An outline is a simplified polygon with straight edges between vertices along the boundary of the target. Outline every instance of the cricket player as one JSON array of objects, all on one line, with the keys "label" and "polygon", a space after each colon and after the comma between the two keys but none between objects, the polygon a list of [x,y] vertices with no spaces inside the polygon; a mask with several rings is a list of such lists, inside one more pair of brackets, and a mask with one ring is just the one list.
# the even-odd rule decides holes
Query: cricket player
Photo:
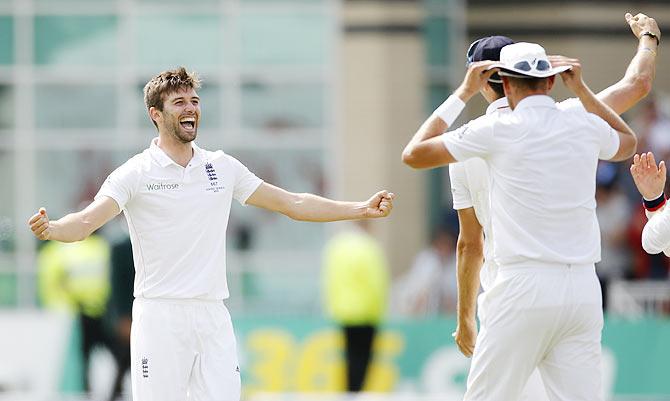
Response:
[{"label": "cricket player", "polygon": [[385,217],[391,212],[394,194],[382,190],[364,202],[340,202],[309,194],[292,193],[264,182],[248,170],[241,162],[222,151],[208,151],[194,144],[201,118],[200,100],[196,91],[200,86],[199,78],[182,67],[160,73],[149,81],[143,91],[149,117],[157,128],[159,136],[152,140],[148,149],[130,159],[110,174],[91,204],[81,211],[67,215],[55,221],[50,220],[44,207],[28,220],[32,232],[38,239],[68,242],[83,240],[123,210],[129,227],[136,270],[131,338],[131,375],[133,398],[140,401],[240,400],[240,375],[231,318],[223,302],[229,295],[226,279],[226,231],[232,200],[284,214],[293,219],[304,221],[325,221]]},{"label": "cricket player", "polygon": [[630,170],[635,183],[643,199],[643,203],[648,220],[642,232],[642,246],[647,253],[654,254],[663,253],[670,258],[670,209],[666,207],[666,197],[664,191],[667,174],[665,162],[661,161],[657,166],[653,152],[635,154]]},{"label": "cricket player", "polygon": [[[470,357],[473,351],[477,334],[477,326],[475,318],[476,302],[480,281],[483,289],[488,290],[494,281],[497,270],[493,257],[493,243],[490,221],[489,190],[490,188],[488,166],[481,158],[473,158],[462,163],[450,164],[449,169],[454,208],[458,212],[460,230],[458,240],[458,275],[459,293],[457,330],[454,334],[456,343],[463,354]],[[657,45],[655,38],[642,33],[651,32],[660,37],[660,31],[654,19],[642,14],[634,16],[627,12],[624,17],[638,40],[638,49],[630,63],[623,78],[618,82],[596,95],[601,100],[612,108],[616,113],[621,114],[649,93],[655,74],[655,53]],[[467,55],[467,64],[484,60],[499,61],[500,50],[506,45],[513,44],[512,40],[503,36],[493,36],[479,39],[470,46]],[[482,88],[481,93],[490,104],[486,114],[512,112],[504,95],[501,78],[495,73]],[[537,401],[546,400],[547,396],[537,370],[529,378],[521,400]],[[559,61],[559,57],[549,58],[553,61]]]},{"label": "cricket player", "polygon": [[[482,297],[480,317],[482,326],[473,355],[465,400],[517,400],[533,370],[538,367],[551,400],[598,400],[601,396],[601,333],[603,322],[601,295],[594,264],[600,257],[599,229],[595,211],[595,177],[598,160],[624,160],[633,155],[637,145],[636,135],[616,113],[596,97],[583,81],[578,60],[563,59],[560,66],[552,66],[542,46],[530,43],[515,43],[502,48],[499,63],[484,61],[471,64],[462,84],[418,130],[403,152],[403,162],[415,168],[429,168],[480,157],[488,163],[490,175],[491,230],[494,241],[493,257],[499,269],[493,283]],[[454,131],[442,134],[455,119],[471,97],[481,89],[495,72],[499,72],[511,112],[483,116]],[[558,74],[579,100],[560,106],[548,95]]]}]

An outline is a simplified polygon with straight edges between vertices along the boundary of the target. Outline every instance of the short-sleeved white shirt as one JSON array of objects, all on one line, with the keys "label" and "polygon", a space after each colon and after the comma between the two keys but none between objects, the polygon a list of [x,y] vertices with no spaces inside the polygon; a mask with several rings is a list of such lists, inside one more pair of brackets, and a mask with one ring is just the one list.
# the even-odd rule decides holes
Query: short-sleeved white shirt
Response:
[{"label": "short-sleeved white shirt", "polygon": [[194,154],[186,168],[178,165],[157,146],[155,137],[148,149],[133,157],[110,174],[95,198],[106,196],[114,199],[125,214],[129,227],[136,273],[134,287],[134,297],[155,298],[220,300],[229,296],[226,278],[226,231],[233,197],[243,205],[262,182],[239,161],[221,151],[212,152],[204,150],[193,144]]},{"label": "short-sleeved white shirt", "polygon": [[[488,290],[494,282],[497,271],[497,267],[493,255],[493,236],[491,227],[489,195],[490,189],[490,177],[488,165],[483,159],[476,157],[462,162],[450,164],[449,169],[453,206],[455,210],[466,209],[472,207],[485,235],[484,248],[484,264],[480,272],[480,281],[484,291]],[[493,101],[486,110],[486,115],[495,115],[512,112],[505,97]]]},{"label": "short-sleeved white shirt", "polygon": [[[462,161],[476,157],[481,158],[489,168],[490,182],[491,237],[495,238],[493,247],[494,259],[500,265],[519,263],[533,260],[560,263],[593,263],[600,260],[600,235],[595,210],[595,175],[598,159],[610,159],[618,151],[619,141],[617,133],[600,118],[587,112],[577,100],[569,100],[557,105],[549,96],[531,96],[522,100],[512,113],[493,113],[479,118],[458,129],[444,134],[442,138],[447,149],[457,160]],[[460,198],[454,206],[463,208],[469,203]]]}]

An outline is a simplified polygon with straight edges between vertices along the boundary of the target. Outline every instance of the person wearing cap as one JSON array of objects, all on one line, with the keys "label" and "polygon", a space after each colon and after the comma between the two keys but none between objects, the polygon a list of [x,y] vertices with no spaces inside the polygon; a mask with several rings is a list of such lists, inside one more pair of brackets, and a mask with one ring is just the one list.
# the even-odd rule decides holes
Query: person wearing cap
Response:
[{"label": "person wearing cap", "polygon": [[[475,318],[476,302],[481,280],[481,287],[485,292],[493,282],[497,269],[493,256],[493,244],[490,221],[489,192],[490,187],[488,167],[482,158],[473,158],[462,163],[450,164],[449,169],[454,209],[458,211],[459,223],[458,250],[458,276],[459,286],[458,323],[454,336],[456,343],[463,354],[470,357],[475,347],[475,340],[477,336],[477,326]],[[660,36],[660,31],[654,19],[642,14],[634,16],[626,12],[625,18],[633,33],[638,39],[638,49],[630,63],[623,78],[611,86],[595,95],[619,114],[626,111],[649,93],[655,73],[655,51],[657,44],[653,36],[643,34],[647,32],[655,33],[656,37]],[[502,36],[491,36],[478,39],[471,44],[467,52],[467,66],[473,62],[486,60],[499,61],[500,50],[506,45],[514,43],[512,39]],[[511,112],[505,97],[501,79],[498,74],[494,74],[482,88],[481,93],[490,104],[485,114]],[[547,396],[538,372],[534,369],[523,392],[522,400],[545,401]],[[561,57],[548,57],[553,61],[561,60]]]},{"label": "person wearing cap", "polygon": [[[516,43],[501,48],[500,63],[488,61],[474,62],[469,68],[462,85],[419,129],[403,152],[403,162],[415,168],[435,167],[480,156],[488,163],[491,179],[490,199],[492,232],[494,240],[493,258],[499,267],[495,280],[480,300],[482,327],[473,356],[465,400],[518,400],[531,372],[539,366],[548,393],[553,400],[598,399],[600,395],[600,340],[603,321],[600,292],[594,266],[599,257],[599,233],[595,210],[595,172],[598,159],[624,160],[633,155],[637,143],[635,134],[619,116],[593,94],[581,78],[581,66],[577,60],[562,58],[553,67],[541,46],[529,43]],[[498,70],[512,112],[483,116],[454,131],[441,135],[456,118],[466,103]],[[557,74],[561,74],[565,85],[580,98],[559,107],[548,95]]]},{"label": "person wearing cap", "polygon": [[[494,280],[497,269],[493,256],[493,244],[490,221],[489,194],[489,175],[487,163],[481,158],[473,158],[462,163],[450,164],[449,169],[454,209],[458,211],[459,221],[458,254],[458,278],[459,284],[458,323],[454,336],[456,343],[463,354],[470,357],[474,349],[477,335],[477,326],[475,318],[476,302],[479,286],[485,291],[490,287]],[[634,17],[627,13],[625,17],[632,31],[639,40],[638,50],[629,65],[623,78],[618,82],[597,94],[598,98],[611,107],[620,115],[649,93],[655,73],[655,54],[656,40],[650,36],[641,34],[648,31],[660,33],[655,21],[642,13]],[[467,53],[467,66],[473,62],[487,60],[498,61],[501,48],[514,42],[505,36],[492,36],[478,39],[471,44]],[[490,104],[487,110],[487,114],[511,112],[505,97],[501,79],[498,74],[494,74],[482,88],[481,93]],[[524,390],[522,399],[538,401],[548,399],[539,374],[536,369],[529,379]],[[550,60],[560,60],[560,57],[550,57]]]},{"label": "person wearing cap", "polygon": [[643,249],[650,254],[658,254],[662,252],[670,258],[670,209],[666,205],[667,198],[664,191],[667,174],[667,170],[664,160],[657,165],[652,151],[634,156],[630,171],[636,186],[643,198],[643,204],[648,220],[643,229],[641,241]]}]

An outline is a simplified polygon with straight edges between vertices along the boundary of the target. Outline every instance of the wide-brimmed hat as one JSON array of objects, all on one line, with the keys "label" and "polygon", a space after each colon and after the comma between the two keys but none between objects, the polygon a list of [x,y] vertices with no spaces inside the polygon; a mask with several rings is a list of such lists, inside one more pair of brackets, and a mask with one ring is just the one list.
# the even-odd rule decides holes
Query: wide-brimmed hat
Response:
[{"label": "wide-brimmed hat", "polygon": [[500,53],[500,62],[493,65],[488,68],[500,68],[499,74],[502,76],[508,76],[524,78],[546,78],[563,72],[569,70],[572,66],[562,66],[553,68],[550,63],[543,47],[538,44],[532,43],[520,42],[504,46]]},{"label": "wide-brimmed hat", "polygon": [[[467,67],[474,62],[483,61],[500,61],[500,51],[506,46],[515,43],[513,40],[505,36],[488,36],[475,40],[469,47],[466,56],[466,67]],[[497,73],[495,73],[488,80],[489,82],[502,83],[501,79]]]}]

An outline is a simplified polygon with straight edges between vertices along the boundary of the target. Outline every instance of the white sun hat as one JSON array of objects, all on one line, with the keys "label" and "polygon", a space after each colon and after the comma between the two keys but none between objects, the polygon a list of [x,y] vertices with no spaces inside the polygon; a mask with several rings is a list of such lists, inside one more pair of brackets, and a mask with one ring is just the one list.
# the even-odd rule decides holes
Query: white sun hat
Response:
[{"label": "white sun hat", "polygon": [[493,65],[488,68],[500,68],[499,75],[504,76],[527,78],[546,78],[563,72],[569,70],[572,66],[564,66],[553,68],[549,61],[544,48],[538,44],[524,42],[520,42],[505,46],[501,49],[500,56],[500,62]]}]

